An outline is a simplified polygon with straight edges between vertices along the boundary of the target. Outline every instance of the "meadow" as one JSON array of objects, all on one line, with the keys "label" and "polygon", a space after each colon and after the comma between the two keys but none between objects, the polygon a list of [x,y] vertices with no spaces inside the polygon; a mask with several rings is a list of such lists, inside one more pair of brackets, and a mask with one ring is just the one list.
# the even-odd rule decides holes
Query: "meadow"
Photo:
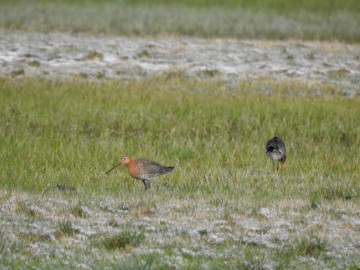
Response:
[{"label": "meadow", "polygon": [[[7,146],[2,149],[2,162],[5,166],[1,173],[6,187],[34,191],[38,191],[61,182],[68,182],[87,191],[105,189],[104,181],[99,181],[103,172],[123,155],[144,156],[170,165],[174,164],[178,168],[167,184],[186,193],[194,191],[209,192],[236,192],[228,198],[237,197],[238,190],[232,189],[231,184],[223,185],[222,172],[228,172],[240,185],[241,171],[263,178],[272,177],[271,164],[264,154],[264,145],[271,136],[277,135],[286,141],[289,149],[289,159],[284,176],[292,180],[307,178],[314,179],[326,175],[324,181],[330,180],[329,184],[348,184],[350,188],[357,184],[358,166],[359,127],[356,123],[359,113],[358,98],[342,98],[331,92],[331,86],[325,86],[323,90],[325,97],[312,97],[286,96],[281,89],[300,87],[311,94],[310,86],[288,81],[284,87],[281,82],[274,85],[278,88],[271,96],[246,92],[249,88],[256,89],[257,81],[230,87],[223,82],[188,81],[180,78],[166,80],[160,77],[149,80],[126,82],[119,81],[97,84],[82,82],[51,83],[46,81],[24,80],[19,82],[3,79],[1,88],[2,116],[2,144]],[[126,181],[119,181],[112,175],[106,193],[125,189]],[[266,194],[247,194],[265,199],[277,199],[287,194],[270,191]],[[201,179],[210,173],[219,186],[211,187],[201,181],[193,181],[197,176]],[[288,198],[301,197],[307,192],[294,186]],[[139,188],[132,185],[135,191]]]},{"label": "meadow", "polygon": [[[30,79],[1,79],[1,158],[2,248],[1,264],[12,269],[27,267],[46,269],[50,267],[130,269],[187,268],[261,268],[342,267],[354,269],[359,266],[358,227],[359,187],[359,124],[360,106],[358,96],[351,98],[345,97],[335,91],[336,86],[325,84],[312,85],[298,81],[266,81],[274,89],[271,95],[258,91],[264,84],[263,79],[231,86],[222,81],[189,80],[180,76],[163,75],[131,81],[115,80],[93,84],[86,80],[71,80],[60,82]],[[107,176],[103,173],[125,154],[135,157],[146,157],[163,164],[176,166],[174,172],[153,181],[151,190],[145,193],[142,183],[130,178],[124,168],[119,168]],[[264,153],[264,144],[274,135],[282,137],[288,149],[288,160],[285,168],[278,176],[274,173],[271,162]],[[272,228],[285,220],[294,224],[285,230],[290,236],[283,240]],[[261,237],[271,232],[270,244]],[[351,252],[341,253],[351,244]],[[320,95],[312,95],[315,89]],[[216,236],[220,230],[222,237]]]},{"label": "meadow", "polygon": [[[0,1],[0,269],[360,269],[360,115],[359,82],[360,0],[337,1],[235,0],[128,1],[105,0],[54,1],[46,0]],[[175,166],[174,171],[151,181],[151,190],[145,191],[142,183],[131,178],[123,166],[106,175],[104,173],[125,155],[147,158],[168,166]],[[265,153],[265,143],[275,135],[285,141],[288,157],[284,169],[277,174]]]},{"label": "meadow", "polygon": [[174,1],[165,0],[147,1],[130,1],[126,0],[118,1],[110,0],[102,1],[90,0],[68,1],[56,1],[42,0],[18,1],[0,0],[0,29],[42,32],[62,32],[110,35],[141,36],[186,36],[210,38],[223,37],[221,38],[264,39],[280,40],[288,39],[313,40],[335,40],[349,42],[360,42],[360,2],[355,0],[340,1],[336,0],[322,1],[318,0],[296,1],[275,0],[265,1],[236,0],[218,1],[192,1],[188,0]]}]

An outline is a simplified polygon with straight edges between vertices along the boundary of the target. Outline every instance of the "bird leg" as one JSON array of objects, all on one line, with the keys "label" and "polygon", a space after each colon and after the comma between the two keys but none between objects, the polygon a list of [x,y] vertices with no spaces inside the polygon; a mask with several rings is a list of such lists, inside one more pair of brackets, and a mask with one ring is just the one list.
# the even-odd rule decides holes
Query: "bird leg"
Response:
[{"label": "bird leg", "polygon": [[279,160],[278,163],[277,170],[277,174],[278,174],[282,171],[284,170],[285,164],[285,160]]},{"label": "bird leg", "polygon": [[148,190],[150,188],[150,184],[149,180],[142,180],[145,187],[145,190]]},{"label": "bird leg", "polygon": [[276,161],[272,160],[272,166],[273,172],[275,169],[275,162]]},{"label": "bird leg", "polygon": [[280,165],[280,170],[283,170],[285,166],[285,161],[279,161]]}]

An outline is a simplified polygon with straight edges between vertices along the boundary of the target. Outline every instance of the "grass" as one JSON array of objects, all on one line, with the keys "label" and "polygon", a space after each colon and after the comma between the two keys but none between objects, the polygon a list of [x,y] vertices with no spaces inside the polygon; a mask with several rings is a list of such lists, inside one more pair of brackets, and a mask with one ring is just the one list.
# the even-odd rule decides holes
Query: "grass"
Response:
[{"label": "grass", "polygon": [[[1,79],[0,84],[0,184],[0,207],[4,225],[0,227],[0,239],[7,239],[6,244],[0,244],[0,250],[3,255],[11,248],[10,256],[0,256],[0,265],[15,269],[29,267],[46,269],[91,267],[113,269],[169,269],[181,266],[187,269],[209,268],[214,269],[248,269],[270,267],[279,269],[300,268],[356,268],[359,264],[356,258],[357,246],[347,246],[352,233],[359,231],[356,221],[360,195],[358,176],[360,172],[358,151],[360,144],[358,120],[360,113],[359,96],[345,97],[336,91],[336,85],[295,81],[273,81],[270,77],[230,86],[225,82],[210,80],[191,80],[178,76],[163,75],[135,81],[113,81],[94,83],[84,80],[53,81],[32,79]],[[146,193],[141,182],[132,179],[121,166],[106,177],[104,172],[126,154],[136,157],[146,157],[163,164],[176,166],[173,173],[160,177],[152,183],[152,188]],[[288,154],[285,170],[278,176],[274,175],[271,164],[264,152],[265,142],[275,134],[286,142]],[[266,216],[267,211],[259,211],[264,207],[270,208],[270,215]],[[271,94],[262,90],[271,88]],[[342,250],[355,252],[343,254]],[[333,255],[340,252],[342,256]]]},{"label": "grass", "polygon": [[297,244],[295,246],[295,251],[298,255],[302,256],[306,256],[317,257],[319,256],[326,251],[326,243],[319,238],[317,237],[309,237],[311,238],[299,239]]},{"label": "grass", "polygon": [[1,239],[0,244],[1,242],[0,247],[0,253],[1,255],[5,255],[5,252],[7,248],[7,242],[4,236],[4,233],[2,231],[2,227],[0,227],[0,241]]},{"label": "grass", "polygon": [[327,1],[311,0],[294,2],[281,0],[261,1],[235,0],[223,1],[193,1],[186,0],[178,1],[168,1],[164,0],[150,1],[90,1],[86,0],[78,1],[35,1],[15,1],[2,0],[0,14],[0,29],[48,32],[58,31],[62,32],[102,34],[135,36],[172,35],[181,35],[201,37],[216,37],[274,39],[336,40],[351,42],[360,42],[359,24],[360,4],[355,0],[344,1],[336,0]]},{"label": "grass", "polygon": [[[187,81],[181,78],[165,79],[161,77],[137,82],[123,82],[119,81],[94,85],[86,82],[53,83],[48,81],[20,80],[14,81],[3,79],[1,85],[1,131],[0,136],[2,163],[1,177],[4,188],[36,192],[45,191],[62,183],[85,192],[104,194],[121,192],[125,197],[141,190],[141,184],[129,178],[123,168],[119,168],[106,177],[103,173],[125,154],[135,157],[146,157],[167,165],[175,165],[174,173],[159,178],[158,182],[168,184],[170,189],[182,196],[186,194],[204,196],[211,195],[215,200],[227,193],[233,199],[240,192],[251,190],[249,197],[267,199],[311,195],[313,190],[319,190],[318,194],[324,198],[335,197],[347,199],[346,193],[351,190],[351,199],[359,198],[357,176],[359,172],[357,150],[360,144],[359,129],[355,124],[359,112],[359,98],[345,99],[332,92],[326,97],[302,97],[283,94],[281,84],[275,85],[272,97],[260,93],[249,93],[248,84],[229,87],[224,83],[196,81]],[[271,163],[264,154],[264,144],[273,134],[281,137],[287,144],[289,157],[286,169],[277,182],[272,180]],[[306,92],[311,90],[312,85],[292,83]],[[264,81],[252,82],[252,88],[262,87]],[[327,93],[329,86],[315,86]],[[286,81],[285,88],[293,86]]]},{"label": "grass", "polygon": [[67,220],[65,221],[64,221],[59,222],[58,226],[58,230],[55,233],[56,238],[67,237],[73,236],[78,232],[77,229],[74,229],[72,224],[71,221]]},{"label": "grass", "polygon": [[73,207],[71,212],[72,214],[73,215],[77,217],[83,218],[87,218],[88,216],[87,212],[84,209],[81,205],[75,205],[77,206]]},{"label": "grass", "polygon": [[108,250],[125,249],[129,250],[130,249],[139,246],[145,239],[145,235],[142,233],[133,232],[129,231],[124,231],[114,236],[106,238],[99,242],[99,245],[102,246]]},{"label": "grass", "polygon": [[20,214],[22,213],[30,217],[35,217],[36,215],[36,211],[30,207],[25,203],[20,203],[17,208],[17,212]]}]

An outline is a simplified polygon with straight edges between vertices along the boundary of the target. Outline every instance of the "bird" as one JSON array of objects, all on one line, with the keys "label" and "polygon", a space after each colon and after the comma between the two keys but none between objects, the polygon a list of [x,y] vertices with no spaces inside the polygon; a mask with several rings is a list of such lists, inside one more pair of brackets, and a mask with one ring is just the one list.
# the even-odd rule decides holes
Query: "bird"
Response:
[{"label": "bird", "polygon": [[278,161],[277,167],[276,171],[278,172],[279,170],[279,166],[282,166],[285,162],[287,158],[286,154],[286,150],[284,142],[279,138],[275,136],[267,142],[265,149],[267,156],[271,159],[273,163],[273,168],[275,163],[273,162]]},{"label": "bird", "polygon": [[128,156],[124,156],[123,158],[110,169],[105,173],[107,174],[119,166],[124,164],[126,166],[130,176],[134,178],[142,181],[145,187],[145,190],[148,190],[150,187],[150,180],[163,174],[168,173],[173,171],[174,166],[164,166],[157,163],[153,161],[143,158],[133,159]]}]

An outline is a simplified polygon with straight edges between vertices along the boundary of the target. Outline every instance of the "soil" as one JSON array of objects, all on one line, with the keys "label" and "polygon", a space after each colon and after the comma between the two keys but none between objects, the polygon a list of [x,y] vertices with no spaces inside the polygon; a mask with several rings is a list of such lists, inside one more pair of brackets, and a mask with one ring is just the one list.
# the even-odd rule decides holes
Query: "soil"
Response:
[{"label": "soil", "polygon": [[156,38],[152,39],[99,36],[91,36],[75,34],[54,33],[50,34],[19,32],[2,32],[0,34],[0,75],[16,77],[38,77],[55,80],[80,77],[97,80],[102,80],[111,78],[120,79],[137,79],[151,75],[166,73],[179,73],[187,77],[198,77],[208,79],[220,79],[235,83],[247,79],[269,77],[276,80],[288,79],[309,80],[324,83],[335,83],[344,91],[359,92],[360,64],[360,45],[334,42],[274,41],[260,41],[220,39],[201,39],[180,37],[176,38]]}]

